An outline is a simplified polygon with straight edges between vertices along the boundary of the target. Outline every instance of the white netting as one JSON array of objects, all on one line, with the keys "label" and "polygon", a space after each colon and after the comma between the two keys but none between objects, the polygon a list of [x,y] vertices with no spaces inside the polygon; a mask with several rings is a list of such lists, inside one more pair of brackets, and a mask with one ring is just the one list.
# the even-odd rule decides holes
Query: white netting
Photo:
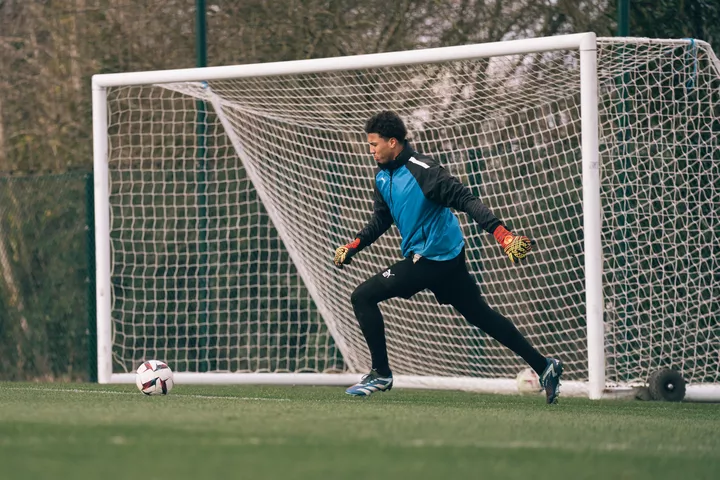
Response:
[{"label": "white netting", "polygon": [[650,372],[663,365],[679,369],[687,379],[697,383],[720,382],[720,330],[717,325],[720,314],[720,224],[718,220],[720,209],[720,62],[706,43],[656,41],[636,43],[609,39],[600,41],[599,74],[601,81],[601,131],[604,273],[607,367],[608,379],[624,382],[644,381]]},{"label": "white netting", "polygon": [[109,96],[110,121],[109,125],[112,282],[113,364],[122,371],[131,371],[142,359],[159,358],[170,362],[176,372],[224,371],[263,372],[312,372],[344,369],[343,362],[272,224],[226,136],[211,115],[202,142],[198,142],[195,99],[165,90],[149,88],[116,89]]},{"label": "white netting", "polygon": [[[564,359],[569,379],[587,379],[578,52],[553,52],[427,65],[152,86],[109,89],[114,360],[117,368],[129,372],[140,359],[155,357],[174,362],[176,371],[365,371],[370,359],[348,300],[353,289],[365,279],[399,260],[399,238],[395,227],[341,272],[330,264],[334,248],[352,239],[370,215],[373,167],[363,131],[364,120],[381,109],[393,109],[406,119],[413,147],[440,160],[513,229],[534,238],[539,246],[525,266],[512,266],[492,237],[478,230],[465,214],[458,214],[467,237],[467,256],[489,304],[511,319],[541,351]],[[684,42],[638,42],[606,39],[599,42],[604,281],[609,381],[642,381],[657,365],[673,365],[692,381],[718,381],[717,276],[718,211],[720,207],[719,134],[720,82],[717,61],[706,45]],[[411,299],[383,303],[391,365],[395,373],[444,376],[513,377],[523,364],[513,354],[468,324],[450,308],[437,305],[432,295],[424,291]],[[206,100],[210,111],[206,135],[197,135],[196,99]]]}]

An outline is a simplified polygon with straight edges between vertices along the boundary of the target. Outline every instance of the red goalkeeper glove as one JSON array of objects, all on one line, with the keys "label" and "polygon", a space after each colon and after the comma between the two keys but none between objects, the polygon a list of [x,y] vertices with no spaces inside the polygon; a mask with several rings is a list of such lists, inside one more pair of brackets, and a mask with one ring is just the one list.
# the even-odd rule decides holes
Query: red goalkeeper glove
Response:
[{"label": "red goalkeeper glove", "polygon": [[514,263],[519,263],[521,259],[525,258],[527,254],[531,251],[532,247],[535,243],[525,236],[514,235],[504,227],[501,225],[494,230],[493,235],[501,245],[509,258]]},{"label": "red goalkeeper glove", "polygon": [[335,252],[334,261],[335,266],[341,269],[346,265],[351,263],[353,257],[359,250],[360,243],[360,239],[355,239],[354,241],[343,246],[337,248]]}]

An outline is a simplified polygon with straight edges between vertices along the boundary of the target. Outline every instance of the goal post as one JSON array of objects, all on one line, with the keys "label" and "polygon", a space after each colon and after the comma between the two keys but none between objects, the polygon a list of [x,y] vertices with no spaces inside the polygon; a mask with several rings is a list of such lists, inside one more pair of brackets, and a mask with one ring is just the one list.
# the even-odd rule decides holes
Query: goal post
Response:
[{"label": "goal post", "polygon": [[[584,243],[584,252],[601,252],[601,218],[602,214],[600,202],[600,166],[598,128],[598,93],[596,40],[594,34],[582,38],[579,46],[580,54],[580,88],[582,184]],[[592,399],[601,399],[605,386],[605,371],[602,284],[602,255],[590,255],[586,254],[584,260],[585,265],[586,311],[588,366],[588,396]]]},{"label": "goal post", "polygon": [[[331,252],[361,228],[371,211],[372,165],[362,134],[363,121],[379,109],[393,109],[406,119],[414,147],[438,159],[513,228],[537,240],[538,248],[526,264],[514,268],[464,214],[458,214],[467,238],[468,261],[490,305],[509,317],[540,350],[567,363],[563,393],[598,398],[626,393],[659,366],[678,367],[690,383],[687,396],[720,397],[720,363],[710,347],[719,341],[711,322],[719,307],[712,294],[717,259],[694,236],[682,248],[669,243],[682,237],[670,229],[688,227],[704,241],[718,241],[714,217],[704,220],[699,216],[719,203],[718,167],[710,162],[717,148],[718,62],[708,44],[687,40],[598,39],[591,33],[348,57],[244,65],[95,75],[92,82],[96,233],[99,383],[134,382],[134,368],[149,357],[164,360],[174,368],[177,383],[258,383],[348,385],[369,369],[369,356],[349,302],[350,292],[364,279],[399,260],[397,231],[391,230],[341,273],[331,265]],[[515,374],[523,367],[519,359],[423,291],[409,301],[392,300],[383,304],[390,358],[398,387],[452,388],[505,393],[516,392]],[[208,104],[203,175],[197,172],[196,101]],[[699,290],[693,304],[681,311],[675,307],[689,287]],[[693,337],[679,347],[681,321],[692,322]],[[653,269],[668,270],[683,269],[674,283]],[[676,193],[694,186],[706,193],[691,192],[689,201]]]}]

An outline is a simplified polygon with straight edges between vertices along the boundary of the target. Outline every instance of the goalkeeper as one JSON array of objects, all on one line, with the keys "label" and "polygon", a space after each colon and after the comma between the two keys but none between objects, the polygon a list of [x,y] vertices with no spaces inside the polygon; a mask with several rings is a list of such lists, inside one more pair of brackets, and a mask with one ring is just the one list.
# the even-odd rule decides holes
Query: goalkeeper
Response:
[{"label": "goalkeeper", "polygon": [[509,320],[489,307],[482,297],[478,286],[466,267],[463,235],[457,219],[450,209],[466,212],[485,230],[493,235],[512,262],[520,262],[531,250],[533,242],[508,230],[472,192],[434,160],[413,150],[406,140],[407,131],[402,120],[394,112],[384,111],[370,117],[365,126],[368,142],[378,168],[375,173],[374,208],[370,220],[353,241],[335,250],[334,263],[339,269],[351,263],[353,256],[376,241],[395,221],[402,238],[402,260],[370,278],[356,288],[351,297],[352,306],[370,351],[373,369],[357,384],[347,389],[346,393],[357,396],[368,396],[377,391],[392,389],[393,380],[387,353],[383,318],[377,303],[396,297],[408,298],[425,289],[432,291],[440,304],[450,304],[471,324],[481,329],[521,357],[537,372],[549,403],[556,403],[563,366],[559,360],[544,357],[532,346]]}]

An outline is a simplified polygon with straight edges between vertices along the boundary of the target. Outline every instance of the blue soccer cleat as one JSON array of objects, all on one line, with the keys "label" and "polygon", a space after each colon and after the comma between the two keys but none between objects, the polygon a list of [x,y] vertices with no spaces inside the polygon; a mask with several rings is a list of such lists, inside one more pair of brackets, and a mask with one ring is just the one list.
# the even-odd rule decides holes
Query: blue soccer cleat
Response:
[{"label": "blue soccer cleat", "polygon": [[547,365],[543,372],[539,378],[540,384],[545,391],[548,405],[557,403],[557,400],[560,393],[560,378],[563,371],[563,365],[561,361],[551,358],[546,358]]},{"label": "blue soccer cleat", "polygon": [[378,391],[387,391],[391,390],[393,383],[392,373],[389,377],[381,377],[374,368],[367,375],[363,376],[360,382],[350,387],[346,391],[346,393],[353,396],[362,396],[364,397],[369,396]]}]

